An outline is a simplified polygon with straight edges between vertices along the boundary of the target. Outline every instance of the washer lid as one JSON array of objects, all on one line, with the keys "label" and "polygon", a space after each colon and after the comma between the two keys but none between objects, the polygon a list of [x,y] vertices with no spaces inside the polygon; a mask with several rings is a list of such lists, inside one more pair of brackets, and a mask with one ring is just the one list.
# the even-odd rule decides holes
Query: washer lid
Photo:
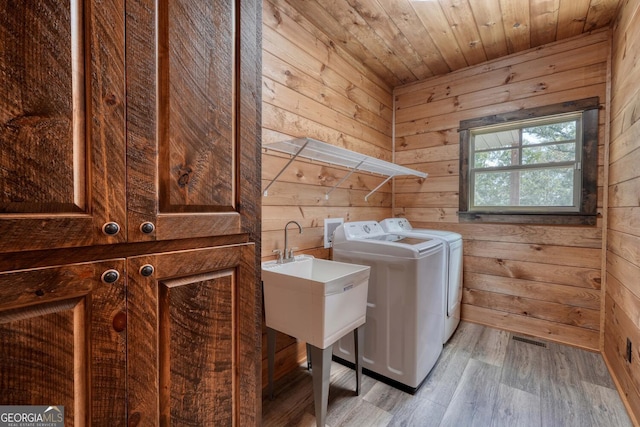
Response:
[{"label": "washer lid", "polygon": [[386,233],[377,221],[360,221],[358,222],[350,222],[344,223],[340,231],[340,226],[334,236],[334,247],[338,247],[347,242],[356,242],[371,247],[382,246],[392,246],[398,248],[405,248],[417,253],[421,253],[443,244],[440,240],[418,234],[404,235],[393,233]]},{"label": "washer lid", "polygon": [[383,230],[388,233],[396,233],[407,236],[424,235],[428,237],[437,238],[444,240],[451,243],[462,239],[462,236],[458,233],[451,231],[432,229],[413,228],[406,218],[387,218],[379,223]]}]

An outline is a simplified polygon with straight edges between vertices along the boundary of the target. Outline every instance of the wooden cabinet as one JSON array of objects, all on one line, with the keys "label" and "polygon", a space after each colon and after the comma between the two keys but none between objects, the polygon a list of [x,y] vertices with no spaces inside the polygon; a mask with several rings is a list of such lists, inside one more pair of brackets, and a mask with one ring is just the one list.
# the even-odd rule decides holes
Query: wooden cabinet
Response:
[{"label": "wooden cabinet", "polygon": [[65,425],[107,424],[108,420],[124,420],[126,413],[126,321],[125,278],[117,272],[125,272],[125,260],[117,259],[105,261],[65,265],[65,266],[0,273],[0,404],[62,405],[65,409]]},{"label": "wooden cabinet", "polygon": [[[127,5],[127,101],[128,115],[127,138],[129,237],[131,241],[184,238],[226,234],[248,233],[258,240],[260,148],[257,138],[261,131],[260,110],[260,47],[261,3],[256,1],[240,1],[142,0]],[[155,231],[147,235],[141,232],[140,225],[146,222],[154,223]]]},{"label": "wooden cabinet", "polygon": [[94,2],[44,0],[35,2],[4,2],[0,3],[0,166],[0,252],[123,242],[127,233],[119,233],[112,237],[102,232],[103,226],[112,221],[126,228],[125,170],[124,2],[112,2],[98,5]]},{"label": "wooden cabinet", "polygon": [[260,399],[261,296],[258,284],[260,221],[260,133],[261,75],[260,46],[261,4],[256,0],[160,0],[116,1],[43,0],[35,2],[0,3],[0,264],[0,404],[65,404],[67,425],[259,425]]},{"label": "wooden cabinet", "polygon": [[255,254],[253,243],[140,256],[129,259],[127,264],[128,278],[129,335],[128,340],[130,350],[127,363],[129,383],[129,422],[145,425],[159,425],[247,426],[260,424],[256,410],[260,394],[255,394],[260,385],[260,338],[256,313],[260,312],[261,300],[256,298],[256,283],[253,276]]},{"label": "wooden cabinet", "polygon": [[0,55],[0,140],[2,148],[0,168],[0,252],[157,240],[166,240],[246,233],[258,239],[260,141],[260,3],[256,1],[150,1],[124,2],[51,1],[4,3],[0,25],[3,49]]}]

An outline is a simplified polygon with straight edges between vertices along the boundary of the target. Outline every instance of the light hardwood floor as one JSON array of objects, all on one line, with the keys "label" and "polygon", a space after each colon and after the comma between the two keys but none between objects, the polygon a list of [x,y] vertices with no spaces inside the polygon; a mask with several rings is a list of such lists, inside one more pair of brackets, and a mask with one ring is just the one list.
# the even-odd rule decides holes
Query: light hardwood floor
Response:
[{"label": "light hardwood floor", "polygon": [[[462,322],[419,391],[413,396],[364,375],[361,396],[355,396],[355,375],[353,371],[337,363],[332,363],[327,426],[449,426],[456,427],[477,426],[540,427],[598,426],[615,427],[632,425],[600,354],[543,341],[547,348],[527,342],[515,340],[510,333],[470,323]],[[275,400],[263,399],[263,423],[264,427],[303,426],[315,427],[311,374],[302,366],[275,384]]]}]

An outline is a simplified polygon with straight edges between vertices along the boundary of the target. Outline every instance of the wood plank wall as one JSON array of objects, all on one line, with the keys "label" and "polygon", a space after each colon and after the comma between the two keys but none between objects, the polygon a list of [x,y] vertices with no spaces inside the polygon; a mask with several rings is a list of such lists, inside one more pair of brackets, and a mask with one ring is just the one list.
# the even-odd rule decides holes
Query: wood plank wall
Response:
[{"label": "wood plank wall", "polygon": [[[338,41],[329,39],[320,29],[313,26],[283,0],[263,0],[263,144],[300,137],[310,137],[338,146],[386,160],[392,159],[391,131],[392,127],[392,90],[369,70],[341,50]],[[273,259],[272,250],[283,248],[284,240],[283,229],[288,220],[297,220],[303,228],[303,234],[298,234],[296,227],[290,227],[289,238],[290,246],[297,247],[296,253],[308,253],[320,258],[330,258],[329,250],[323,248],[323,218],[342,218],[346,221],[373,219],[379,220],[391,215],[391,183],[387,184],[365,202],[363,197],[381,182],[382,178],[364,174],[354,174],[325,199],[325,193],[341,180],[347,172],[341,169],[307,161],[295,161],[269,190],[268,196],[262,198],[262,248],[263,260]],[[277,335],[276,378],[296,368],[304,355],[304,345],[283,335]],[[268,152],[262,158],[262,186],[266,187],[287,162],[287,157]],[[263,341],[263,386],[267,386],[266,353],[266,337]]]},{"label": "wood plank wall", "polygon": [[464,283],[462,317],[469,321],[536,336],[592,350],[598,350],[601,312],[601,275],[602,219],[597,226],[567,226],[458,223],[459,143],[457,129],[461,120],[596,96],[600,97],[599,214],[602,210],[603,168],[607,65],[609,53],[609,31],[601,31],[558,42],[395,89],[396,111],[396,162],[429,173],[429,177],[422,181],[396,179],[394,215],[407,217],[415,227],[452,230],[461,233],[464,239]]},{"label": "wood plank wall", "polygon": [[[640,106],[640,2],[629,0],[623,2],[613,29],[612,45],[611,118],[611,141],[609,153],[609,180],[605,312],[604,341],[604,355],[636,424],[640,417],[640,297],[640,198],[640,126],[638,113]],[[627,337],[632,341],[632,358],[630,364],[626,359]]]}]

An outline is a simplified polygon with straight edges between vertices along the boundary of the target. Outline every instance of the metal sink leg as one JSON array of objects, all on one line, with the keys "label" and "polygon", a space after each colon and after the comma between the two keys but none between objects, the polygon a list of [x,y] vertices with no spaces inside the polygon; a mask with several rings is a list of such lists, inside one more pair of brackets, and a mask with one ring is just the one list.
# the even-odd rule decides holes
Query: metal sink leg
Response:
[{"label": "metal sink leg", "polygon": [[330,380],[330,376],[332,353],[332,344],[323,350],[311,345],[310,348],[311,357],[313,361],[312,373],[314,396],[314,402],[317,427],[325,427]]}]

